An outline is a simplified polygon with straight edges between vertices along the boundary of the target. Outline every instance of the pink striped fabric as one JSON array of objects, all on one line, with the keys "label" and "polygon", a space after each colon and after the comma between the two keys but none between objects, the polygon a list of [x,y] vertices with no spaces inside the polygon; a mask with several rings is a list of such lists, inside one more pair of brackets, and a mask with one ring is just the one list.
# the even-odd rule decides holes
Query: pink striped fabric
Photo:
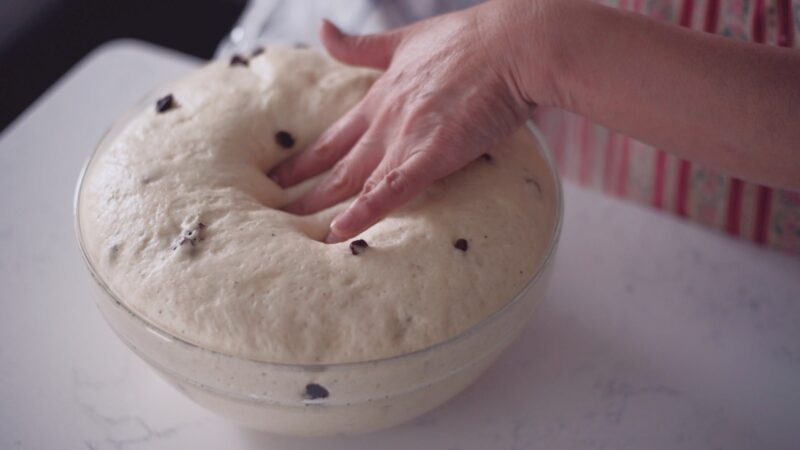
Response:
[{"label": "pink striped fabric", "polygon": [[[711,168],[703,167],[686,160],[680,160],[667,153],[568,113],[542,108],[536,113],[536,120],[552,148],[560,171],[564,177],[584,185],[662,209],[740,237],[800,254],[800,193],[760,186],[721,174]],[[677,25],[733,38],[786,47],[797,47],[800,43],[800,0],[606,0],[601,3],[644,14]]]}]

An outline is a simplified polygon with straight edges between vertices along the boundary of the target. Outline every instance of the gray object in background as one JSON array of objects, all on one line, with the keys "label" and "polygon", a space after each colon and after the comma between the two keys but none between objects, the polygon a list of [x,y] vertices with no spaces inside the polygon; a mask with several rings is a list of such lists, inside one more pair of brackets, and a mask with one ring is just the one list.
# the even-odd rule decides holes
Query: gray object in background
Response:
[{"label": "gray object in background", "polygon": [[401,26],[439,14],[448,12],[478,4],[480,0],[306,0],[299,1],[282,0],[251,0],[236,25],[217,49],[217,57],[225,57],[237,52],[246,53],[261,44],[272,42],[293,44],[304,43],[314,46],[319,46],[318,29],[323,17],[331,20],[346,31],[360,34],[377,32]]}]

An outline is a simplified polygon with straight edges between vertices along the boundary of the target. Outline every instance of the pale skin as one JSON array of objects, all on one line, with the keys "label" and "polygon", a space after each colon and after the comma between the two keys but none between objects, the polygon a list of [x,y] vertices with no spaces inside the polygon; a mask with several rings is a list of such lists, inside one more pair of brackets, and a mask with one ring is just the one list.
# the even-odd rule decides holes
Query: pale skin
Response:
[{"label": "pale skin", "polygon": [[346,35],[329,22],[322,24],[321,39],[331,55],[345,63],[385,70],[364,99],[305,150],[276,168],[270,176],[285,188],[330,170],[311,191],[285,207],[286,211],[298,214],[314,213],[355,196],[349,206],[333,220],[327,242],[350,239],[417,195],[433,182],[464,167],[522,125],[537,104],[565,109],[682,157],[751,181],[800,191],[800,51],[743,42],[677,27],[582,0],[496,0],[462,11],[433,18],[382,34],[359,36]]}]

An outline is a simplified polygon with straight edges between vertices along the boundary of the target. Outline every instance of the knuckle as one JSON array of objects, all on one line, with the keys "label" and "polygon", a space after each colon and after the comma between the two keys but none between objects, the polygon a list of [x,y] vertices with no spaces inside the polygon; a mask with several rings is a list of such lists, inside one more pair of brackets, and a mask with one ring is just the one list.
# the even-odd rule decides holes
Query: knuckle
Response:
[{"label": "knuckle", "polygon": [[362,191],[364,194],[371,192],[376,186],[379,182],[379,180],[378,180],[373,177],[365,181]]},{"label": "knuckle", "polygon": [[406,193],[409,188],[409,184],[407,175],[402,171],[398,169],[394,169],[386,175],[385,179],[387,190],[391,193],[395,195],[402,195]]},{"label": "knuckle", "polygon": [[362,35],[358,36],[352,36],[351,41],[352,46],[358,49],[363,49],[368,48],[371,42],[370,36],[366,35]]},{"label": "knuckle", "polygon": [[380,34],[366,34],[368,35],[350,36],[350,42],[351,46],[356,49],[365,51],[374,49],[380,41],[382,37]]},{"label": "knuckle", "polygon": [[381,141],[379,137],[373,131],[364,135],[360,140],[357,145],[353,150],[353,154],[356,154],[360,152],[371,152],[378,151],[381,147]]},{"label": "knuckle", "polygon": [[379,199],[375,196],[374,191],[369,193],[363,194],[360,198],[359,202],[359,206],[366,215],[372,217],[380,213],[380,204]]},{"label": "knuckle", "polygon": [[390,73],[387,73],[390,84],[394,85],[398,85],[406,80],[407,76],[407,71],[402,68],[397,69],[399,70],[395,70]]},{"label": "knuckle", "polygon": [[402,98],[387,97],[382,99],[382,107],[379,115],[385,118],[391,118],[398,117],[402,116],[403,111],[405,107],[405,104]]},{"label": "knuckle", "polygon": [[356,187],[356,180],[348,165],[340,163],[334,166],[329,177],[329,182],[327,185],[327,190],[341,192],[350,190]]},{"label": "knuckle", "polygon": [[432,148],[425,153],[427,165],[435,167],[454,167],[458,165],[464,153],[459,148],[457,152],[451,141],[443,141],[439,142],[436,142]]},{"label": "knuckle", "polygon": [[466,130],[462,129],[462,127],[450,122],[445,123],[440,121],[440,124],[431,130],[430,137],[430,144],[433,146],[442,146],[453,145],[453,143],[457,142],[457,137],[465,134]]}]

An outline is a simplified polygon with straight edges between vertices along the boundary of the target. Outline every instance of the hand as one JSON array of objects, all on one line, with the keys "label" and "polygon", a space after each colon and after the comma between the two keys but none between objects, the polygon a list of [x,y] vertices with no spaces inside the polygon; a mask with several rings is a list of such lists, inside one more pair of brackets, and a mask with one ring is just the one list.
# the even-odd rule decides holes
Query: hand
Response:
[{"label": "hand", "polygon": [[[327,242],[336,242],[351,238],[415,196],[433,182],[458,170],[489,150],[495,142],[512,133],[528,118],[533,103],[520,92],[512,49],[516,45],[510,17],[514,15],[507,7],[520,2],[500,1],[437,17],[382,34],[362,36],[347,35],[325,20],[320,33],[325,47],[333,57],[347,64],[371,67],[386,70],[362,100],[308,148],[275,169],[270,176],[282,187],[290,186],[330,169],[329,173],[308,193],[287,206],[284,210],[297,214],[310,214],[359,194],[346,210],[333,220]],[[533,9],[529,0],[526,7]]]}]

